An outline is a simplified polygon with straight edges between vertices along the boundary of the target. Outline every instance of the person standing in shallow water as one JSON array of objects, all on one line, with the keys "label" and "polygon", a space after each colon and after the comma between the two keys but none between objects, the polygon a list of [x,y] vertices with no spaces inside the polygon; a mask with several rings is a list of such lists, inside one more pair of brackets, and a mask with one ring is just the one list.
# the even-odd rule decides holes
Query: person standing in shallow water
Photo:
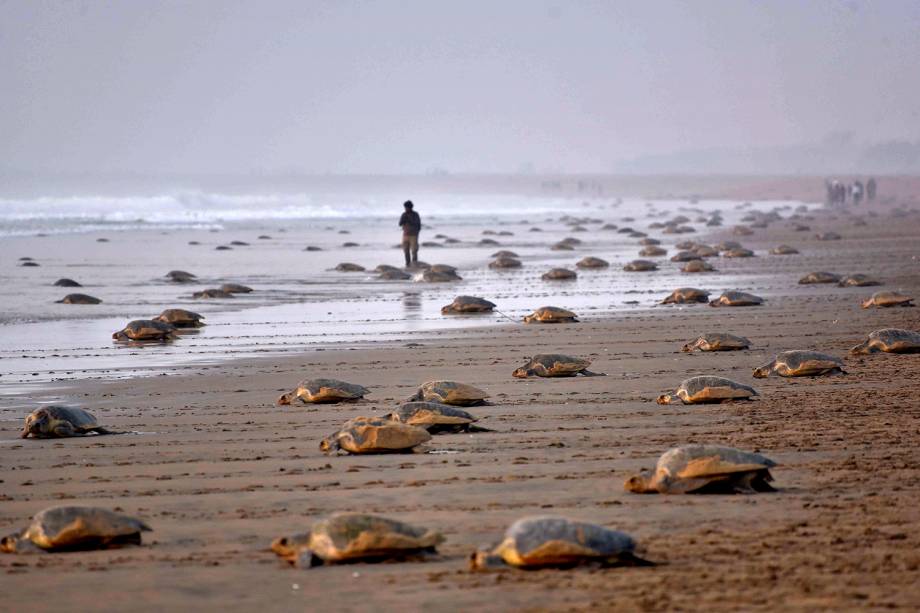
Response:
[{"label": "person standing in shallow water", "polygon": [[414,205],[410,200],[404,203],[404,212],[400,218],[399,225],[403,231],[402,247],[404,251],[406,267],[411,267],[417,264],[418,260],[418,255],[419,243],[418,239],[421,227],[421,223],[420,216],[414,210]]}]

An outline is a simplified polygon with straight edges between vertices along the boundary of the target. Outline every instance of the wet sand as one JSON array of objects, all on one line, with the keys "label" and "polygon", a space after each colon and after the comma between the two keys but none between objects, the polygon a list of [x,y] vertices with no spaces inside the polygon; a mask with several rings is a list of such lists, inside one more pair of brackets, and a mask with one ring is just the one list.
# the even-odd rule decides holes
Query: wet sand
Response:
[{"label": "wet sand", "polygon": [[[4,466],[0,529],[10,531],[46,505],[83,503],[122,509],[147,519],[154,529],[141,548],[36,556],[0,556],[0,576],[9,610],[301,609],[377,610],[551,610],[596,609],[775,610],[911,609],[920,603],[920,536],[918,525],[920,402],[914,382],[920,374],[920,355],[846,357],[846,376],[755,380],[750,371],[784,349],[815,349],[842,356],[872,330],[889,326],[920,330],[920,309],[862,310],[858,302],[877,289],[895,289],[920,298],[920,216],[892,218],[889,210],[855,227],[850,216],[824,215],[809,223],[814,231],[837,230],[844,240],[821,242],[778,225],[738,239],[726,229],[710,238],[736,238],[762,255],[747,262],[749,285],[737,289],[771,288],[766,306],[718,310],[704,305],[586,316],[580,324],[553,326],[513,325],[435,332],[411,348],[400,342],[352,350],[336,348],[287,356],[233,361],[180,374],[123,381],[76,381],[22,400],[22,407],[54,397],[91,408],[105,425],[138,434],[49,441],[17,440],[18,420],[0,422],[0,457]],[[494,405],[472,409],[493,432],[436,436],[427,454],[327,458],[318,451],[318,440],[349,417],[387,412],[424,381],[438,377],[470,382],[490,392]],[[546,512],[596,522],[633,533],[655,567],[470,573],[465,559],[475,547],[496,541],[513,518]],[[437,558],[427,563],[366,564],[299,570],[288,567],[266,549],[273,537],[305,529],[313,519],[341,509],[386,514],[442,530],[447,538]],[[624,493],[621,482],[670,446],[690,442],[715,442],[759,451],[782,464],[774,472],[779,493],[751,496],[644,496]],[[755,386],[762,396],[753,402],[705,406],[658,406],[653,399],[695,374],[720,374]],[[277,407],[273,400],[303,378],[323,374],[363,384],[373,392],[359,404]],[[608,377],[515,381],[509,373],[533,353],[557,351],[587,357]],[[719,354],[681,354],[679,345],[710,329],[750,337],[751,350]],[[813,270],[872,273],[886,283],[880,288],[796,285],[797,278]],[[685,285],[725,290],[718,276],[688,276]],[[802,256],[772,257],[764,250],[782,242],[800,247]]]}]

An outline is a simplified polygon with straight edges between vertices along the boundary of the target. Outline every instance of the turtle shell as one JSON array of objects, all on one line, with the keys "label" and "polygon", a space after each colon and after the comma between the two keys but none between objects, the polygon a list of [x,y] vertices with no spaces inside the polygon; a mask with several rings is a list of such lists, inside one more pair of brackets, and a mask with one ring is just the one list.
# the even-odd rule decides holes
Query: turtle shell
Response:
[{"label": "turtle shell", "polygon": [[667,255],[667,249],[660,247],[656,245],[648,245],[639,251],[638,254],[641,257],[659,257]]},{"label": "turtle shell", "polygon": [[729,258],[740,258],[753,257],[755,252],[745,248],[732,248],[721,253],[722,257]]},{"label": "turtle shell", "polygon": [[402,272],[402,269],[391,265],[381,264],[374,268],[374,272],[380,273],[391,272],[395,271],[396,272]]},{"label": "turtle shell", "polygon": [[499,269],[520,268],[522,265],[521,261],[512,256],[499,256],[493,261],[489,263],[489,268],[495,269]]},{"label": "turtle shell", "polygon": [[484,391],[471,385],[454,381],[444,380],[436,380],[423,383],[409,401],[418,401],[435,402],[458,406],[471,406],[484,404],[489,395]]},{"label": "turtle shell", "polygon": [[577,278],[577,273],[573,271],[563,268],[553,268],[542,275],[542,280],[572,280]]},{"label": "turtle shell", "polygon": [[879,352],[894,353],[920,353],[920,333],[903,329],[887,328],[874,331],[869,334],[866,341],[854,347],[849,351],[853,354],[867,354]]},{"label": "turtle shell", "polygon": [[436,271],[429,268],[425,270],[416,277],[417,281],[433,283],[448,282],[460,281],[462,278],[454,272]]},{"label": "turtle shell", "polygon": [[204,316],[194,312],[183,309],[166,309],[158,316],[153,320],[172,325],[178,328],[189,327],[199,327],[205,325],[200,321]]},{"label": "turtle shell", "polygon": [[797,254],[800,252],[798,250],[790,246],[786,245],[780,245],[768,251],[772,255],[788,255]]},{"label": "turtle shell", "polygon": [[462,409],[441,403],[431,402],[408,402],[389,415],[390,419],[406,424],[423,428],[432,433],[443,431],[458,431],[479,419]]},{"label": "turtle shell", "polygon": [[838,284],[841,287],[857,287],[876,286],[881,284],[878,281],[864,274],[855,274],[851,275],[848,275],[841,278]]},{"label": "turtle shell", "polygon": [[691,251],[696,255],[701,258],[710,257],[716,257],[719,253],[716,249],[710,246],[703,244],[698,244],[693,247]]},{"label": "turtle shell", "polygon": [[0,549],[7,551],[16,551],[17,543],[29,544],[47,551],[75,549],[98,549],[125,544],[141,544],[141,532],[152,530],[149,526],[139,519],[97,507],[81,506],[59,506],[42,510],[34,516],[29,526],[18,537],[5,537],[0,545]]},{"label": "turtle shell", "polygon": [[58,406],[48,406],[39,408],[33,411],[26,417],[21,437],[49,438],[87,434],[100,428],[96,418],[89,412],[81,408]]},{"label": "turtle shell", "polygon": [[551,250],[558,251],[574,251],[574,247],[571,243],[563,242],[557,242],[550,247]]},{"label": "turtle shell", "polygon": [[840,281],[840,277],[836,274],[824,271],[820,271],[816,272],[812,272],[799,279],[798,284],[814,284],[837,283]]},{"label": "turtle shell", "polygon": [[424,552],[434,552],[436,546],[444,542],[444,537],[438,532],[380,516],[351,513],[337,513],[316,523],[311,527],[309,548],[313,554],[328,563],[346,562],[359,560],[393,558]]},{"label": "turtle shell", "polygon": [[[660,493],[688,493],[702,490],[714,484],[719,484],[731,486],[739,481],[744,484],[743,475],[751,477],[759,475],[766,482],[773,480],[768,471],[777,463],[759,454],[724,446],[695,444],[673,448],[662,454],[657,463],[654,475],[649,486]],[[768,487],[762,488],[768,491],[772,489]],[[754,482],[754,489],[758,489]]]},{"label": "turtle shell", "polygon": [[229,294],[238,293],[251,293],[253,289],[247,286],[239,284],[233,283],[226,283],[220,286],[220,290],[224,292]]},{"label": "turtle shell", "polygon": [[839,240],[843,237],[835,232],[826,232],[824,233],[820,233],[814,236],[818,240],[824,241],[835,240]]},{"label": "turtle shell", "polygon": [[507,529],[503,541],[493,550],[493,555],[499,556],[506,564],[521,568],[557,567],[589,562],[605,562],[610,563],[631,558],[636,546],[634,539],[626,533],[595,524],[570,520],[564,517],[550,516],[533,516],[517,520]]},{"label": "turtle shell", "polygon": [[431,439],[431,435],[424,429],[384,418],[372,417],[374,418],[360,417],[346,422],[340,430],[322,441],[319,448],[328,454],[340,449],[352,454],[363,454],[407,452]]},{"label": "turtle shell", "polygon": [[191,282],[197,278],[194,274],[185,271],[179,270],[173,270],[164,275],[169,279],[174,282],[181,283],[187,283]]},{"label": "turtle shell", "polygon": [[710,272],[715,270],[713,266],[707,262],[706,262],[701,259],[695,259],[687,262],[685,264],[681,269],[682,272],[689,273]]},{"label": "turtle shell", "polygon": [[524,316],[524,323],[561,323],[578,322],[577,315],[571,311],[557,307],[549,306],[545,306],[537,309],[530,315]]},{"label": "turtle shell", "polygon": [[335,403],[360,399],[370,391],[363,386],[329,378],[316,378],[302,381],[295,390],[279,397],[277,403],[281,405],[289,405],[296,397],[305,403]]},{"label": "turtle shell", "polygon": [[874,293],[871,297],[862,304],[862,308],[879,307],[885,308],[897,306],[912,306],[913,298],[907,296],[894,291],[883,291]]},{"label": "turtle shell", "polygon": [[639,244],[646,246],[651,246],[660,245],[661,241],[658,239],[646,237],[639,240]]},{"label": "turtle shell", "polygon": [[691,260],[700,259],[700,256],[690,251],[680,251],[670,258],[670,261],[675,262],[686,262]]},{"label": "turtle shell", "polygon": [[675,304],[698,303],[704,303],[709,301],[709,292],[695,288],[689,288],[685,287],[676,289],[667,297],[660,304]]},{"label": "turtle shell", "polygon": [[517,258],[519,257],[517,253],[512,251],[506,250],[501,250],[492,254],[491,257],[496,258]]},{"label": "turtle shell", "polygon": [[713,351],[725,351],[746,349],[750,347],[750,342],[747,338],[725,333],[708,333],[700,336],[695,340],[688,343],[683,346],[682,351],[691,352],[696,349],[706,352]]},{"label": "turtle shell", "polygon": [[455,314],[492,312],[496,304],[482,298],[470,296],[457,296],[451,304],[444,306],[441,310],[442,314]]},{"label": "turtle shell", "polygon": [[785,377],[814,376],[836,372],[841,372],[844,365],[840,359],[830,355],[813,351],[801,350],[783,351],[770,363],[754,369],[753,376],[759,378],[764,378],[773,373]]},{"label": "turtle shell", "polygon": [[335,268],[336,271],[343,272],[362,272],[366,270],[363,266],[353,263],[348,262],[344,262],[338,264]]},{"label": "turtle shell", "polygon": [[192,299],[217,299],[234,298],[233,294],[217,288],[209,288],[192,294]]},{"label": "turtle shell", "polygon": [[72,293],[74,294],[69,294],[60,300],[55,302],[65,304],[72,304],[93,305],[102,303],[102,300],[89,295],[78,293]]},{"label": "turtle shell", "polygon": [[685,404],[718,403],[729,400],[742,399],[748,399],[759,394],[752,387],[718,376],[704,376],[691,377],[683,381],[672,396],[663,395],[658,398],[658,404],[669,404],[678,399]]},{"label": "turtle shell", "polygon": [[158,321],[150,320],[133,320],[127,324],[125,328],[120,331],[113,334],[113,339],[120,340],[147,341],[166,340],[174,337],[175,327],[169,324]]},{"label": "turtle shell", "polygon": [[539,354],[534,356],[526,365],[514,371],[513,376],[517,378],[526,378],[530,376],[547,377],[566,377],[575,376],[583,371],[591,364],[591,360],[560,354]]},{"label": "turtle shell", "polygon": [[634,272],[653,271],[657,270],[657,264],[651,261],[638,259],[640,260],[634,260],[626,264],[623,268],[624,271]]},{"label": "turtle shell", "polygon": [[717,299],[710,301],[710,306],[731,306],[735,307],[752,306],[757,306],[763,304],[763,299],[752,294],[738,291],[726,291]]},{"label": "turtle shell", "polygon": [[59,287],[82,287],[82,285],[76,281],[68,278],[61,278],[56,281],[53,285]]},{"label": "turtle shell", "polygon": [[409,280],[413,277],[410,274],[401,270],[396,269],[394,270],[385,270],[380,273],[378,278],[382,280],[387,280],[400,281]]},{"label": "turtle shell", "polygon": [[609,267],[609,262],[600,258],[589,256],[587,256],[578,261],[575,266],[582,269],[597,269]]}]

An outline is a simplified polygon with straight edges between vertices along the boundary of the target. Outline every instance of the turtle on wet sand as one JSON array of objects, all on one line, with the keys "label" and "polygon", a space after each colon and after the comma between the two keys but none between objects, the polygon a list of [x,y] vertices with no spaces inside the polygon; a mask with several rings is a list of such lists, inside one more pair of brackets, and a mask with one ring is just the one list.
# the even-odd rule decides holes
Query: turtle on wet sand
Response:
[{"label": "turtle on wet sand", "polygon": [[847,275],[841,278],[837,285],[841,287],[859,287],[876,286],[880,285],[880,282],[864,274],[858,274]]},{"label": "turtle on wet sand", "polygon": [[692,444],[672,448],[659,457],[654,471],[644,470],[628,479],[624,484],[626,491],[637,493],[685,494],[690,493],[750,493],[775,491],[769,483],[774,480],[769,471],[777,463],[759,454],[719,445]]},{"label": "turtle on wet sand", "polygon": [[362,272],[366,270],[363,266],[353,263],[348,262],[344,262],[337,265],[334,270],[340,272]]},{"label": "turtle on wet sand", "polygon": [[509,250],[499,250],[491,255],[491,257],[496,258],[517,258],[519,257],[517,253]]},{"label": "turtle on wet sand", "polygon": [[623,270],[630,272],[637,272],[654,271],[658,269],[657,263],[647,260],[637,259],[639,260],[634,260],[624,265]]},{"label": "turtle on wet sand", "polygon": [[737,291],[726,291],[716,299],[712,300],[709,304],[714,307],[725,306],[733,307],[756,306],[762,305],[764,301],[761,297],[748,293]]},{"label": "turtle on wet sand", "polygon": [[715,269],[712,264],[701,259],[694,259],[686,262],[681,269],[681,272],[690,273],[713,272]]},{"label": "turtle on wet sand", "polygon": [[164,275],[172,281],[178,283],[189,283],[194,281],[198,277],[193,274],[186,271],[180,270],[173,270]]},{"label": "turtle on wet sand", "polygon": [[174,308],[165,310],[152,320],[170,324],[177,328],[195,328],[206,325],[200,320],[204,319],[204,316],[194,312],[183,309]]},{"label": "turtle on wet sand", "polygon": [[680,351],[687,352],[691,352],[697,349],[704,352],[719,351],[727,351],[748,349],[751,343],[747,338],[725,333],[707,333],[700,336],[695,340],[685,344]]},{"label": "turtle on wet sand", "polygon": [[815,237],[816,239],[821,241],[840,240],[842,237],[838,233],[830,231],[832,232],[827,232],[816,234]]},{"label": "turtle on wet sand", "polygon": [[0,551],[7,553],[24,553],[75,550],[100,549],[125,545],[141,545],[141,532],[152,530],[147,524],[139,519],[98,507],[84,506],[57,506],[44,509],[35,515],[28,526],[19,532],[5,537],[0,541]]},{"label": "turtle on wet sand", "polygon": [[396,269],[384,270],[380,272],[378,277],[380,280],[399,281],[409,280],[412,279],[412,275],[402,270]]},{"label": "turtle on wet sand", "polygon": [[545,306],[537,309],[530,315],[526,315],[523,319],[524,323],[571,323],[578,322],[577,315],[573,312],[562,308],[551,306]]},{"label": "turtle on wet sand", "polygon": [[821,284],[838,283],[840,279],[839,275],[824,271],[815,271],[817,272],[812,272],[799,279],[798,284]]},{"label": "turtle on wet sand", "polygon": [[176,329],[173,325],[153,320],[133,320],[126,325],[123,329],[117,332],[113,333],[112,338],[116,340],[129,341],[163,341],[175,338]]},{"label": "turtle on wet sand", "polygon": [[903,329],[886,328],[871,332],[865,341],[853,347],[849,352],[854,355],[869,354],[880,352],[893,353],[920,353],[920,333]]},{"label": "turtle on wet sand", "polygon": [[754,257],[755,253],[751,250],[744,248],[732,248],[734,249],[729,249],[722,252],[721,256],[725,258],[741,258]]},{"label": "turtle on wet sand", "polygon": [[457,406],[473,406],[485,404],[489,394],[480,389],[468,384],[447,380],[436,380],[423,383],[413,395],[407,401],[417,401],[434,402]]},{"label": "turtle on wet sand", "polygon": [[591,256],[587,256],[579,260],[575,265],[576,267],[582,269],[600,269],[609,267],[609,262],[603,259]]},{"label": "turtle on wet sand", "polygon": [[543,377],[573,377],[580,374],[586,376],[606,376],[602,373],[594,373],[586,369],[591,364],[591,360],[560,354],[539,354],[532,357],[529,362],[513,371],[512,376],[516,378]]},{"label": "turtle on wet sand", "polygon": [[456,272],[439,271],[431,269],[426,269],[415,277],[416,282],[417,281],[432,283],[451,282],[463,280]]},{"label": "turtle on wet sand", "polygon": [[675,262],[687,262],[693,260],[699,259],[701,257],[690,251],[680,251],[674,255],[670,259],[670,261]]},{"label": "turtle on wet sand", "polygon": [[355,513],[335,513],[329,517],[314,523],[309,531],[275,539],[271,546],[273,552],[298,567],[307,568],[323,564],[348,563],[365,561],[402,560],[417,558],[425,554],[436,553],[436,547],[445,541],[444,537],[438,532],[380,516]]},{"label": "turtle on wet sand", "polygon": [[56,281],[53,285],[59,287],[82,287],[82,285],[76,281],[72,279],[68,278],[61,278]]},{"label": "turtle on wet sand", "polygon": [[477,550],[470,557],[470,570],[485,570],[506,565],[524,569],[551,568],[567,568],[583,564],[594,564],[602,566],[624,565],[635,566],[647,566],[653,564],[635,555],[636,542],[630,535],[601,525],[572,520],[557,516],[530,516],[515,521],[507,530],[502,541],[493,548]]},{"label": "turtle on wet sand", "polygon": [[90,305],[94,305],[102,303],[102,300],[89,295],[78,293],[66,295],[63,299],[56,301],[56,303],[69,304]]},{"label": "turtle on wet sand", "polygon": [[56,438],[82,436],[90,433],[103,434],[112,433],[99,425],[97,420],[93,414],[81,408],[60,406],[45,406],[32,411],[25,419],[24,427],[20,433],[20,438]]},{"label": "turtle on wet sand", "polygon": [[753,376],[757,378],[767,378],[771,373],[784,377],[815,376],[827,374],[843,374],[843,360],[830,355],[808,350],[791,350],[779,353],[774,360],[753,370]]},{"label": "turtle on wet sand", "polygon": [[343,451],[354,454],[409,453],[432,438],[429,432],[423,428],[409,425],[381,417],[358,417],[347,421],[340,430],[323,439],[320,444],[320,450],[328,454]]},{"label": "turtle on wet sand", "polygon": [[647,245],[637,253],[641,257],[659,257],[667,255],[667,249],[660,247],[656,245]]},{"label": "turtle on wet sand", "polygon": [[552,268],[540,277],[544,280],[573,280],[577,278],[577,272],[562,268]]},{"label": "turtle on wet sand", "polygon": [[229,294],[242,293],[250,293],[254,290],[247,286],[239,284],[233,283],[226,283],[221,285],[219,289],[224,292]]},{"label": "turtle on wet sand", "polygon": [[209,288],[204,290],[192,293],[192,299],[220,299],[233,298],[234,295],[221,289],[213,288]]},{"label": "turtle on wet sand", "polygon": [[862,308],[880,307],[885,308],[898,306],[907,307],[913,306],[913,298],[893,291],[882,291],[875,293],[868,299],[862,303]]},{"label": "turtle on wet sand", "polygon": [[675,289],[671,294],[662,300],[661,304],[677,304],[700,303],[706,303],[709,299],[709,292],[700,289],[684,287]]},{"label": "turtle on wet sand", "polygon": [[488,430],[474,425],[478,418],[462,409],[438,402],[407,402],[393,412],[388,415],[389,419],[406,424],[423,428],[432,434],[447,432],[480,432]]},{"label": "turtle on wet sand", "polygon": [[329,378],[316,378],[301,381],[293,391],[281,395],[277,400],[277,405],[290,405],[296,399],[300,399],[303,403],[314,404],[328,404],[362,399],[370,391],[363,386]]},{"label": "turtle on wet sand", "polygon": [[747,400],[759,394],[754,388],[723,377],[705,375],[688,378],[682,382],[673,394],[661,394],[657,399],[657,404],[675,404],[679,402],[686,404],[718,403],[726,401],[739,400]]},{"label": "turtle on wet sand", "polygon": [[797,254],[800,252],[793,247],[783,244],[769,250],[770,255],[790,255]]},{"label": "turtle on wet sand", "polygon": [[470,296],[457,296],[451,303],[442,307],[441,312],[443,315],[452,314],[487,313],[492,312],[496,305],[489,301],[482,298]]},{"label": "turtle on wet sand", "polygon": [[522,265],[521,261],[512,256],[506,256],[499,256],[493,261],[488,264],[489,268],[496,269],[505,269],[520,268]]}]

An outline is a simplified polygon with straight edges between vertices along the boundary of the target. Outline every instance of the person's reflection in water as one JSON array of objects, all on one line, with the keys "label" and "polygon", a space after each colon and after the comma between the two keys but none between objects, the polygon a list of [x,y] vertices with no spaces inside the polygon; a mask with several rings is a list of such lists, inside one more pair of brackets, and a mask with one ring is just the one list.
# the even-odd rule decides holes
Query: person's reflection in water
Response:
[{"label": "person's reflection in water", "polygon": [[404,292],[402,298],[402,302],[406,320],[418,320],[422,319],[422,306],[421,295],[416,292]]}]

